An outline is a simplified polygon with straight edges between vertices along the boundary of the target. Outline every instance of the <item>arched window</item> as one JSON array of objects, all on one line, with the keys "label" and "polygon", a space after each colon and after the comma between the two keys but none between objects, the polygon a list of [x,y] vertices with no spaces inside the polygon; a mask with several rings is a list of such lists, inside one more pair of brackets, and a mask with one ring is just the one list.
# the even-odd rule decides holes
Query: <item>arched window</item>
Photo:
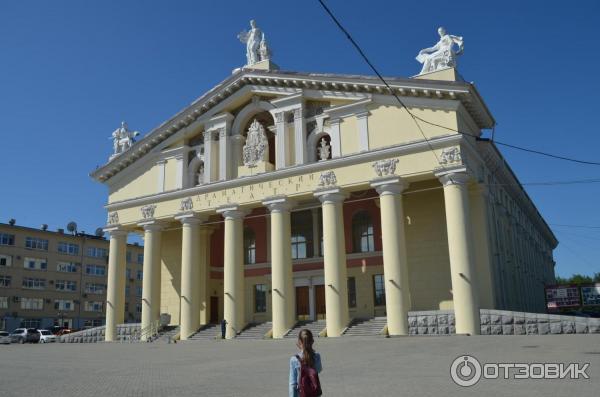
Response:
[{"label": "arched window", "polygon": [[256,239],[255,234],[253,230],[249,228],[244,228],[244,264],[256,264]]},{"label": "arched window", "polygon": [[374,231],[371,217],[367,211],[360,211],[353,216],[352,223],[353,247],[353,252],[371,252],[375,250],[374,243]]}]

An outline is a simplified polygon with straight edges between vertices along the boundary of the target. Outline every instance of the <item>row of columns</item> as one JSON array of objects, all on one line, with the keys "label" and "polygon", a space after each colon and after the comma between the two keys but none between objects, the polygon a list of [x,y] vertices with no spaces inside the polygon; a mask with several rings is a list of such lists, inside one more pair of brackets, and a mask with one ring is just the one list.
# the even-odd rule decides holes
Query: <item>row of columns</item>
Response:
[{"label": "row of columns", "polygon": [[[452,289],[456,322],[456,332],[463,334],[479,334],[480,325],[473,248],[470,226],[470,210],[467,184],[470,177],[465,173],[453,173],[439,176],[444,188],[444,193]],[[381,218],[387,321],[389,335],[408,335],[408,312],[411,306],[402,193],[407,185],[399,176],[373,181],[371,185],[379,193]],[[320,200],[322,207],[325,293],[327,335],[332,337],[340,336],[349,323],[346,260],[344,230],[343,203],[347,196],[339,187],[316,191],[313,195]],[[286,197],[276,197],[262,202],[271,212],[272,331],[274,338],[282,338],[295,323],[295,297],[291,253],[291,210],[294,204]],[[192,215],[178,217],[182,224],[181,317],[180,323],[181,339],[185,340],[206,322],[206,302],[208,274],[207,270],[208,230],[202,227],[202,220]],[[224,318],[227,322],[226,339],[234,338],[245,326],[245,299],[243,245],[243,220],[247,212],[234,205],[217,210],[224,217]],[[153,222],[143,224],[145,232],[142,329],[159,319],[160,303],[160,264],[161,226]],[[115,340],[115,325],[123,321],[124,278],[118,275],[124,273],[126,234],[120,231],[111,232],[110,243],[106,340]]]}]

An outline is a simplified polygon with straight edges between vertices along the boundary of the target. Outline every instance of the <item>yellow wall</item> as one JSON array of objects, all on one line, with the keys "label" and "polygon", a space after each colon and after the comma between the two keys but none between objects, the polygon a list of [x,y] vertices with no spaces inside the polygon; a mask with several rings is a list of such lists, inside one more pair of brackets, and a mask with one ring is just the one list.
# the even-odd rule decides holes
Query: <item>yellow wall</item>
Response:
[{"label": "yellow wall", "polygon": [[144,167],[140,167],[131,171],[127,170],[132,174],[126,179],[124,178],[116,183],[114,182],[109,185],[109,203],[156,193],[158,190],[158,167],[153,163],[148,163],[148,165]]},{"label": "yellow wall", "polygon": [[165,167],[165,175],[164,190],[166,191],[175,190],[177,187],[177,159],[171,158],[166,161]]},{"label": "yellow wall", "polygon": [[178,325],[180,314],[181,282],[181,230],[170,230],[162,233],[162,237],[161,254],[162,258],[161,271],[161,313],[169,313],[171,316],[171,324]]},{"label": "yellow wall", "polygon": [[344,156],[359,152],[359,143],[358,138],[357,121],[355,116],[351,116],[343,119],[340,124],[340,132],[341,148],[342,156]]}]

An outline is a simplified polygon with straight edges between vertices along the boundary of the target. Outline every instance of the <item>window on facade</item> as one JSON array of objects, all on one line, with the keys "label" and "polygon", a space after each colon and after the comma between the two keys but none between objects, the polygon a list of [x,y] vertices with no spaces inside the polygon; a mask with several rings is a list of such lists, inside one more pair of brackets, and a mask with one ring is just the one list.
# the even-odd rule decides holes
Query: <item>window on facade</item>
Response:
[{"label": "window on facade", "polygon": [[137,286],[136,289],[136,296],[138,297],[142,297],[143,290],[141,286]]},{"label": "window on facade", "polygon": [[137,303],[136,306],[136,313],[138,313],[138,314],[142,312],[142,305],[139,303]]},{"label": "window on facade", "polygon": [[95,294],[102,294],[105,292],[106,288],[107,287],[103,284],[93,283],[86,283],[85,289],[86,293]]},{"label": "window on facade", "polygon": [[87,257],[106,258],[108,255],[108,250],[104,248],[92,247],[88,247],[87,250]]},{"label": "window on facade", "polygon": [[291,251],[292,259],[299,259],[311,257],[313,256],[313,238],[312,215],[310,210],[294,212],[291,215]]},{"label": "window on facade", "polygon": [[125,289],[125,294],[126,296],[130,295],[130,286],[126,286]]},{"label": "window on facade", "polygon": [[12,256],[8,255],[0,254],[0,266],[8,267],[12,265]]},{"label": "window on facade", "polygon": [[380,274],[373,276],[374,301],[375,306],[380,306],[385,305],[385,296],[384,279],[384,275]]},{"label": "window on facade", "polygon": [[41,327],[41,320],[39,319],[25,319],[21,321],[20,327],[23,328],[35,328],[37,329]]},{"label": "window on facade", "polygon": [[136,275],[137,280],[143,280],[143,271],[141,270],[137,270]]},{"label": "window on facade", "polygon": [[78,255],[79,253],[79,245],[74,243],[60,242],[59,241],[58,248],[58,252],[63,254],[70,255]]},{"label": "window on facade", "polygon": [[22,288],[27,289],[45,289],[46,284],[46,280],[45,279],[33,278],[23,278],[22,283]]},{"label": "window on facade", "polygon": [[84,323],[84,327],[89,328],[94,327],[98,327],[102,325],[102,320],[98,319],[93,319],[89,320],[85,320]]},{"label": "window on facade", "polygon": [[244,264],[256,264],[256,239],[255,234],[253,230],[249,228],[244,228]]},{"label": "window on facade", "polygon": [[139,264],[143,264],[144,259],[144,255],[145,254],[141,253],[137,255],[137,263]]},{"label": "window on facade", "polygon": [[76,273],[77,271],[78,263],[68,262],[58,262],[57,267],[57,271],[59,272]]},{"label": "window on facade", "polygon": [[353,252],[370,252],[375,250],[374,245],[374,237],[373,226],[371,218],[367,211],[361,211],[354,215],[352,222],[353,246]]},{"label": "window on facade", "polygon": [[102,312],[103,310],[103,302],[99,301],[85,301],[84,308],[85,311],[90,312]]},{"label": "window on facade", "polygon": [[0,275],[0,287],[10,287],[11,285],[12,277],[10,276]]},{"label": "window on facade", "polygon": [[47,263],[45,259],[34,258],[30,258],[26,257],[25,259],[24,257],[24,267],[25,269],[34,270],[46,270],[47,268]]},{"label": "window on facade", "polygon": [[106,267],[102,265],[86,265],[86,274],[92,276],[105,276],[106,274]]},{"label": "window on facade", "polygon": [[77,289],[77,285],[76,281],[66,280],[56,280],[55,283],[55,287],[57,291],[75,292]]},{"label": "window on facade", "polygon": [[8,297],[4,296],[0,296],[0,309],[8,309]]},{"label": "window on facade", "polygon": [[22,297],[21,300],[21,309],[26,310],[43,310],[43,299],[41,298],[32,298]]},{"label": "window on facade", "polygon": [[74,309],[74,302],[71,300],[55,300],[55,308],[56,310],[67,311],[73,311]]},{"label": "window on facade", "polygon": [[262,284],[256,284],[254,287],[254,293],[255,313],[263,313],[267,311],[266,304],[266,285]]},{"label": "window on facade", "polygon": [[127,263],[131,263],[132,261],[132,255],[131,251],[127,251],[126,254],[126,261]]},{"label": "window on facade", "polygon": [[0,245],[14,245],[14,241],[15,237],[13,234],[1,233],[0,234]]},{"label": "window on facade", "polygon": [[356,282],[355,277],[348,277],[348,283],[347,281],[348,291],[348,303],[350,308],[356,308]]},{"label": "window on facade", "polygon": [[29,249],[42,250],[47,251],[48,249],[48,240],[46,239],[31,237],[26,237],[25,243],[25,247]]}]

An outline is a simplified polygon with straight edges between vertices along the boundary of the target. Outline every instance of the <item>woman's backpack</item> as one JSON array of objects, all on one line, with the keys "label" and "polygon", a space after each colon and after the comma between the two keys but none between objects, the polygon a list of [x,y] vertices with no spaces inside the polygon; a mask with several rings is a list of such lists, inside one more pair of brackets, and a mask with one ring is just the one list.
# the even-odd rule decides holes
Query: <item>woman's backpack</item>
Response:
[{"label": "woman's backpack", "polygon": [[296,357],[300,363],[301,366],[300,371],[300,375],[298,385],[300,397],[312,397],[321,396],[322,392],[319,378],[317,370],[314,368],[304,364],[301,359],[297,354]]}]

